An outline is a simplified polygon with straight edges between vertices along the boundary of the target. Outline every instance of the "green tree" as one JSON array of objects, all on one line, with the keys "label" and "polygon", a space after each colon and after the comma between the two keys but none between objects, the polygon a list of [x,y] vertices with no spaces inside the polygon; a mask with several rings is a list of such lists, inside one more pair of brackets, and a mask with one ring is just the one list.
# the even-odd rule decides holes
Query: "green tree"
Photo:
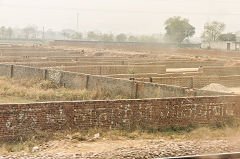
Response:
[{"label": "green tree", "polygon": [[211,41],[217,41],[222,32],[225,30],[225,24],[221,22],[214,21],[210,23],[206,23],[204,26],[204,31],[201,37],[203,41],[208,42],[210,44]]},{"label": "green tree", "polygon": [[236,35],[232,33],[229,33],[225,34],[221,34],[218,38],[218,40],[223,41],[236,41]]},{"label": "green tree", "polygon": [[139,42],[143,42],[148,43],[155,42],[159,41],[153,36],[143,35],[139,37],[138,40]]},{"label": "green tree", "polygon": [[64,39],[75,39],[75,36],[78,36],[74,34],[76,34],[76,32],[74,30],[70,29],[64,29],[63,31],[62,29],[62,34],[64,37]]},{"label": "green tree", "polygon": [[29,37],[36,38],[36,36],[37,28],[33,26],[28,26],[24,28],[23,31],[24,34],[26,39],[27,39],[31,38]]},{"label": "green tree", "polygon": [[124,34],[122,33],[116,36],[116,41],[119,42],[126,42],[127,38],[128,37]]},{"label": "green tree", "polygon": [[6,30],[6,37],[10,39],[10,37],[11,39],[13,35],[13,31],[11,27],[7,27],[9,28]]},{"label": "green tree", "polygon": [[103,34],[101,37],[101,41],[112,42],[114,41],[114,37],[113,34]]},{"label": "green tree", "polygon": [[74,32],[76,33],[72,34],[72,39],[81,40],[82,38],[82,33],[78,32]]},{"label": "green tree", "polygon": [[182,18],[178,16],[176,17],[172,17],[166,20],[165,25],[166,35],[165,35],[167,39],[173,42],[176,42],[180,44],[184,39],[192,37],[195,33],[195,27],[194,27],[190,24],[188,19],[182,19]]},{"label": "green tree", "polygon": [[0,35],[1,39],[4,39],[6,34],[6,29],[3,25],[0,29]]},{"label": "green tree", "polygon": [[139,42],[138,37],[132,35],[128,37],[128,41],[131,42],[138,42],[138,40]]},{"label": "green tree", "polygon": [[100,35],[92,31],[91,31],[87,33],[87,39],[90,40],[100,40]]}]

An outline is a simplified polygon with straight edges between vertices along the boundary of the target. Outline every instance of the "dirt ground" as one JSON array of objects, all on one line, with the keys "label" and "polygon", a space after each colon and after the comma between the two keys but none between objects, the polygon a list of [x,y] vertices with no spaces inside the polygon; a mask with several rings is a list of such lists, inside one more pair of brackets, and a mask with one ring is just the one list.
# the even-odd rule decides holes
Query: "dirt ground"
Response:
[{"label": "dirt ground", "polygon": [[[240,141],[239,134],[229,138],[225,135],[228,131],[224,131],[223,135],[219,135],[219,133],[214,133],[208,137],[209,136],[204,136],[208,129],[197,132],[193,137],[187,138],[188,133],[175,137],[173,134],[166,137],[148,138],[148,137],[132,139],[126,138],[114,139],[101,137],[93,141],[80,141],[71,137],[73,136],[67,136],[64,138],[41,143],[42,144],[31,145],[31,143],[27,143],[22,145],[14,145],[13,148],[3,144],[0,148],[0,158],[5,155],[5,158],[18,158],[23,155],[27,158],[39,158],[36,156],[45,156],[43,158],[136,158],[170,157],[174,156],[202,154],[203,153],[212,153],[227,152],[240,151]],[[67,50],[85,50],[85,56],[108,56],[133,58],[160,59],[177,59],[200,60],[215,60],[226,61],[228,66],[236,66],[240,65],[240,52],[215,51],[195,49],[156,48],[141,47],[137,48],[128,47],[106,46],[102,47],[96,46],[83,45],[76,47],[71,46],[61,48]],[[26,102],[30,102],[32,101],[19,99],[18,97],[0,97],[0,103],[7,101],[10,103],[15,101]],[[181,69],[168,69],[169,72],[197,71],[197,68]],[[240,95],[240,88],[229,88],[233,92]],[[238,128],[237,130],[232,130],[228,133],[236,132],[234,131],[240,132]],[[58,50],[62,47],[54,47]],[[203,134],[204,138],[198,138]],[[36,150],[32,151],[35,146]],[[81,154],[77,157],[76,154]]]},{"label": "dirt ground", "polygon": [[240,87],[236,87],[234,88],[230,88],[232,92],[236,93],[234,94],[239,94],[240,96]]},{"label": "dirt ground", "polygon": [[205,154],[235,152],[240,151],[240,146],[239,148],[240,140],[237,138],[233,139],[203,140],[176,140],[154,139],[141,139],[131,140],[127,139],[117,140],[100,139],[93,142],[89,142],[85,141],[81,142],[76,140],[64,139],[65,140],[52,141],[36,146],[30,150],[25,150],[18,152],[14,152],[10,153],[4,149],[0,149],[0,156],[5,156],[5,158],[17,158],[21,157],[28,158],[89,158],[145,158],[166,157],[179,156],[192,155]]},{"label": "dirt ground", "polygon": [[[176,58],[176,57],[184,59],[185,58],[192,58],[194,57],[206,59],[212,58],[210,59],[227,60],[240,60],[240,52],[238,51],[233,51],[211,50],[206,50],[195,48],[180,48],[162,47],[140,46],[127,46],[105,45],[84,44],[80,44],[76,46],[72,46],[68,45],[59,47],[60,46],[55,46],[53,47],[59,48],[63,48],[73,50],[81,50],[83,49],[87,52],[92,52],[89,56],[94,54],[94,52],[99,52],[104,53],[101,55],[118,56],[125,55],[138,57],[139,56],[153,57],[160,56],[165,56],[169,58]],[[91,51],[96,50],[93,52]]]}]

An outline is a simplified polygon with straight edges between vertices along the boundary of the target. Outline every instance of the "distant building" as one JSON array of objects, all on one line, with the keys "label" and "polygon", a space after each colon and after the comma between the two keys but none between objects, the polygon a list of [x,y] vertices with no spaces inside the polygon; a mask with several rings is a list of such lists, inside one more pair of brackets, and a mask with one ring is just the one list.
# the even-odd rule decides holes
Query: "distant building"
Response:
[{"label": "distant building", "polygon": [[236,41],[239,42],[240,42],[240,31],[236,32]]},{"label": "distant building", "polygon": [[202,42],[201,44],[201,48],[204,49],[211,49],[220,50],[224,50],[239,51],[240,49],[240,31],[235,33],[236,37],[236,42],[235,40],[233,41],[223,41],[207,42]]},{"label": "distant building", "polygon": [[223,50],[227,50],[236,51],[240,50],[240,42],[234,41],[235,42],[231,41],[216,41],[214,42],[209,42],[211,43],[206,42],[202,42],[201,44],[201,48],[204,49],[208,49]]}]

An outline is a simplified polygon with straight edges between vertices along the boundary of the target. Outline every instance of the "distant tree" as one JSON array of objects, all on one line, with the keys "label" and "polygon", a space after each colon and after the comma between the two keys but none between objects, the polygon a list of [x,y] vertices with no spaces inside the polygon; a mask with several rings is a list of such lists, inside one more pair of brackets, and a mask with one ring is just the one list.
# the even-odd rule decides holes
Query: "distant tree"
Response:
[{"label": "distant tree", "polygon": [[172,17],[166,20],[165,25],[166,34],[166,38],[173,42],[176,42],[180,44],[184,39],[192,37],[195,33],[195,27],[194,27],[190,24],[188,19],[182,19],[182,18],[178,16],[176,17]]},{"label": "distant tree", "polygon": [[74,32],[76,33],[72,34],[72,39],[81,40],[82,38],[82,33],[78,32]]},{"label": "distant tree", "polygon": [[63,31],[62,29],[62,34],[64,37],[64,39],[73,39],[74,35],[76,32],[74,30],[70,29],[64,29]]},{"label": "distant tree", "polygon": [[63,30],[62,33],[62,34],[65,40],[66,39],[69,37],[68,33]]},{"label": "distant tree", "polygon": [[90,40],[100,40],[100,35],[92,31],[91,31],[87,33],[87,39]]},{"label": "distant tree", "polygon": [[36,36],[37,28],[34,26],[28,26],[24,28],[23,27],[23,32],[26,39],[29,39],[31,37],[32,38],[36,38]]},{"label": "distant tree", "polygon": [[141,42],[149,43],[153,42],[157,42],[158,40],[153,36],[143,35],[139,37],[138,36],[138,41]]},{"label": "distant tree", "polygon": [[0,29],[0,35],[1,39],[4,39],[6,34],[6,29],[3,25]]},{"label": "distant tree", "polygon": [[103,34],[101,37],[101,41],[112,42],[114,41],[114,37],[113,34]]},{"label": "distant tree", "polygon": [[122,33],[116,36],[116,41],[119,42],[126,42],[127,38],[128,37],[124,34]]},{"label": "distant tree", "polygon": [[131,42],[138,42],[138,37],[132,35],[128,37],[128,41]]},{"label": "distant tree", "polygon": [[9,28],[6,30],[6,37],[10,39],[10,37],[11,39],[13,35],[13,31],[11,27],[7,27]]},{"label": "distant tree", "polygon": [[45,34],[45,37],[48,39],[55,39],[56,38],[56,34],[58,34],[51,29],[48,29]]},{"label": "distant tree", "polygon": [[218,38],[218,40],[223,41],[236,41],[236,35],[232,33],[229,33],[225,34],[221,34]]},{"label": "distant tree", "polygon": [[217,41],[219,37],[224,30],[225,28],[225,24],[220,22],[214,21],[210,23],[206,23],[204,26],[204,31],[201,37],[203,41],[208,42],[210,44],[211,41]]}]

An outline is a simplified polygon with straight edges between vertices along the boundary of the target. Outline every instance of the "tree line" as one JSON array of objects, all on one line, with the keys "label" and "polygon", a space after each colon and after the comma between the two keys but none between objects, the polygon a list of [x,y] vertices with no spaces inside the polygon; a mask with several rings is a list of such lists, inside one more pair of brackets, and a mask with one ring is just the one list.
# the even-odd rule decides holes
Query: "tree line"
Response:
[{"label": "tree line", "polygon": [[74,40],[82,40],[97,41],[118,42],[161,42],[162,37],[158,34],[148,35],[128,35],[123,33],[115,35],[111,33],[105,33],[90,31],[84,34],[80,32],[78,32],[72,29],[65,29],[61,31],[54,31],[50,29],[45,31],[44,30],[40,30],[35,26],[28,26],[24,28],[20,29],[14,29],[10,27],[7,27],[4,26],[0,27],[0,39],[49,39]]},{"label": "tree line", "polygon": [[[115,35],[111,33],[102,33],[98,32],[90,31],[84,34],[80,32],[76,31],[72,29],[65,29],[59,32],[50,29],[46,31],[44,30],[39,30],[34,26],[28,26],[24,28],[20,29],[13,29],[10,27],[1,26],[0,31],[0,39],[22,38],[23,39],[54,39],[77,40],[101,41],[114,42],[171,42],[180,44],[186,42],[188,43],[195,33],[195,27],[189,23],[189,20],[185,18],[178,16],[174,16],[176,17],[171,17],[165,21],[165,28],[166,32],[163,36],[159,34],[151,35],[130,35],[122,33]],[[217,41],[236,41],[236,35],[232,33],[222,34],[226,27],[225,23],[214,21],[204,25],[204,31],[201,37],[202,41],[206,42]]]},{"label": "tree line", "polygon": [[[189,38],[193,36],[195,33],[195,27],[189,23],[189,20],[184,18],[184,19],[178,16],[179,17],[172,17],[168,19],[165,23],[165,28],[166,32],[165,37],[170,41],[176,42],[177,43],[181,43],[184,41],[189,41]],[[207,43],[218,41],[236,41],[236,35],[232,33],[227,33],[223,34],[223,30],[224,31],[226,26],[224,23],[216,21],[212,21],[214,22],[206,23],[205,22],[204,29],[204,30],[201,36],[202,41],[205,42],[209,42]]]}]

